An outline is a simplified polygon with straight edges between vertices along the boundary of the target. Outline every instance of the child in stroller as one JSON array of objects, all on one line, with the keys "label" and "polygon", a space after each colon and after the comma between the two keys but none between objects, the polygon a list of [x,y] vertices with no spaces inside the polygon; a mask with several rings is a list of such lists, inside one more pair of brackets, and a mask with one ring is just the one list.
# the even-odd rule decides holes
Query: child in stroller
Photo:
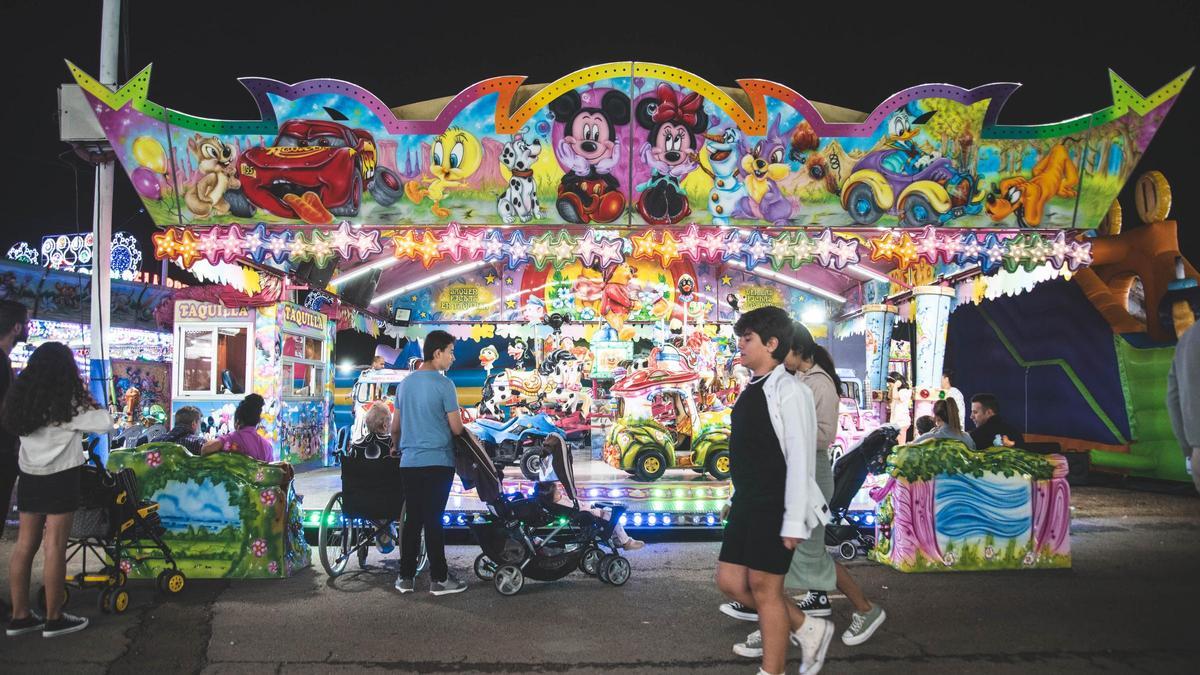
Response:
[{"label": "child in stroller", "polygon": [[887,457],[898,441],[899,429],[889,424],[877,428],[865,437],[848,452],[838,459],[833,469],[834,477],[834,491],[829,501],[832,518],[825,531],[826,546],[837,551],[843,559],[850,560],[874,546],[875,539],[873,534],[863,534],[847,516],[851,502],[865,481],[868,473],[875,474],[882,473]]},{"label": "child in stroller", "polygon": [[558,493],[543,486],[535,496],[505,496],[502,492],[502,479],[483,447],[469,433],[458,438],[463,449],[458,468],[465,488],[475,487],[478,496],[488,507],[489,513],[471,524],[470,528],[483,551],[475,560],[474,571],[479,578],[493,581],[496,590],[505,596],[519,593],[527,578],[543,581],[555,581],[568,575],[576,568],[611,585],[621,586],[631,577],[631,567],[627,559],[618,554],[616,527],[626,508],[620,504],[596,503],[591,507],[611,514],[608,519],[580,508],[574,481],[570,455],[561,436],[553,433],[544,440],[554,475],[562,486],[569,505],[560,504],[553,497]]},{"label": "child in stroller", "polygon": [[[585,511],[594,517],[611,523],[613,519],[611,504],[606,502],[593,504],[592,508],[586,509],[580,509],[577,503],[572,503],[558,488],[558,483],[554,481],[539,481],[535,487],[535,496],[547,511],[553,515],[560,516],[566,516],[572,519],[578,518],[581,511]],[[622,525],[618,522],[612,522],[613,534],[613,542],[617,548],[628,550],[637,550],[644,547],[644,542],[633,538],[627,534]]]}]

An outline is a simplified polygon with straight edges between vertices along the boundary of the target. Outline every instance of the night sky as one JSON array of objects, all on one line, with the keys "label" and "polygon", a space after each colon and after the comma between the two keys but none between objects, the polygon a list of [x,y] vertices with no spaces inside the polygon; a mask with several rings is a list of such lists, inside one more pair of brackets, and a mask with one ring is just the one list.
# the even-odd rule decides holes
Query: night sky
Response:
[{"label": "night sky", "polygon": [[[1126,4],[1121,15],[1093,13],[1088,5],[1049,8],[1049,3],[986,3],[987,11],[966,9],[967,3],[831,3],[832,9],[753,12],[749,4],[702,6],[669,3],[603,4],[524,6],[520,14],[474,17],[457,10],[447,15],[428,8],[466,7],[437,1],[414,11],[412,2],[126,2],[120,82],[152,62],[151,100],[197,116],[231,119],[258,118],[253,101],[237,81],[238,76],[264,76],[290,82],[319,77],[342,78],[364,87],[392,106],[452,95],[480,80],[499,75],[527,75],[530,83],[551,81],[581,67],[617,60],[647,60],[681,67],[720,85],[733,86],[738,77],[776,80],[815,100],[868,112],[897,90],[932,81],[970,87],[999,80],[1024,83],[1000,115],[1002,124],[1051,123],[1104,108],[1111,103],[1107,74],[1110,67],[1146,95],[1200,61],[1200,8],[1189,2]],[[5,108],[5,144],[12,160],[4,172],[7,206],[0,234],[0,251],[23,239],[37,245],[42,234],[91,230],[93,171],[58,140],[56,86],[71,79],[62,60],[68,58],[98,76],[100,1],[7,3],[3,10],[9,103]],[[1196,163],[1200,157],[1200,75],[1186,87],[1134,174],[1161,169],[1175,188],[1172,217],[1180,222],[1182,250],[1200,264],[1200,195]],[[122,170],[117,173],[113,230],[129,230],[141,239],[148,259],[152,227]],[[1121,196],[1127,228],[1137,224],[1130,181]]]}]

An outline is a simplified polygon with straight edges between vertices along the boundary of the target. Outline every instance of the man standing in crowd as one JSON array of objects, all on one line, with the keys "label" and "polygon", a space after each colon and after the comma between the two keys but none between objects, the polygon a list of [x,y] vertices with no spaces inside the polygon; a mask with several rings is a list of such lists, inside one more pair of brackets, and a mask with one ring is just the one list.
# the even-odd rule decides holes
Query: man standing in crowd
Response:
[{"label": "man standing in crowd", "polygon": [[205,443],[206,439],[199,434],[201,411],[193,406],[183,406],[175,413],[174,422],[174,427],[166,433],[151,439],[152,442],[165,442],[176,443],[183,446],[193,454],[200,456],[202,447]]},{"label": "man standing in crowd", "polygon": [[995,446],[1019,447],[1024,444],[1023,434],[1000,417],[998,400],[994,394],[982,393],[971,397],[971,418],[975,425],[975,429],[969,433],[975,445],[980,450]]},{"label": "man standing in crowd", "polygon": [[1190,458],[1192,478],[1196,486],[1200,491],[1200,327],[1200,322],[1196,322],[1180,336],[1168,378],[1167,405],[1175,435],[1181,446],[1186,460]]},{"label": "man standing in crowd", "polygon": [[397,391],[397,406],[392,425],[393,447],[400,453],[401,481],[405,496],[407,512],[403,523],[400,572],[394,587],[402,594],[414,591],[418,549],[423,529],[431,574],[430,592],[436,597],[466,591],[466,584],[449,574],[444,551],[443,517],[454,475],[455,458],[454,437],[464,433],[455,386],[442,372],[450,368],[454,360],[454,337],[445,331],[435,330],[426,337],[423,346],[423,361],[419,368],[401,382]]},{"label": "man standing in crowd", "polygon": [[[28,338],[28,311],[24,305],[11,300],[0,300],[0,402],[1,404],[13,380],[13,374],[9,355],[18,343],[25,342]],[[0,427],[0,510],[0,536],[3,535],[9,512],[13,489],[18,475],[18,437]],[[11,609],[0,599],[0,619],[6,619]]]}]

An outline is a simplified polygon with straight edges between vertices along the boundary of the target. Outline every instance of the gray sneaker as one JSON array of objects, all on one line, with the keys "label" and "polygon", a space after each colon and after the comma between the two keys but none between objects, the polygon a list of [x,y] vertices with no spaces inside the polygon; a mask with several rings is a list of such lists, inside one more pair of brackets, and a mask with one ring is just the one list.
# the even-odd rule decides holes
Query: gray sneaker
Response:
[{"label": "gray sneaker", "polygon": [[871,609],[865,613],[854,612],[851,623],[848,629],[842,634],[842,642],[850,647],[866,642],[886,619],[886,613],[880,605],[872,605]]},{"label": "gray sneaker", "polygon": [[457,579],[452,575],[448,575],[446,580],[441,582],[433,581],[430,587],[431,595],[438,596],[459,593],[467,590],[467,584]]},{"label": "gray sneaker", "polygon": [[395,589],[402,594],[413,592],[415,589],[415,580],[411,578],[398,577],[395,583]]},{"label": "gray sneaker", "polygon": [[760,630],[755,630],[747,636],[745,642],[733,644],[733,652],[737,655],[748,658],[761,658],[763,651],[762,635]]}]

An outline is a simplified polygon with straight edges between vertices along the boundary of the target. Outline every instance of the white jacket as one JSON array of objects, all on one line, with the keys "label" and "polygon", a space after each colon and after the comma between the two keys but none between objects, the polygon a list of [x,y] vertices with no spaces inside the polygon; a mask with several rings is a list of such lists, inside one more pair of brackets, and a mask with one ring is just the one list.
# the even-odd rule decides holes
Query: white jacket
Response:
[{"label": "white jacket", "polygon": [[781,363],[768,376],[763,388],[770,418],[787,464],[784,518],[780,533],[784,537],[807,539],[814,528],[828,520],[829,508],[814,477],[817,425],[814,398],[810,389],[788,371]]},{"label": "white jacket", "polygon": [[19,465],[21,472],[32,475],[48,475],[74,468],[87,462],[82,443],[82,433],[106,433],[112,429],[112,421],[107,411],[102,409],[90,409],[79,413],[66,423],[41,427],[29,435],[20,437]]}]

